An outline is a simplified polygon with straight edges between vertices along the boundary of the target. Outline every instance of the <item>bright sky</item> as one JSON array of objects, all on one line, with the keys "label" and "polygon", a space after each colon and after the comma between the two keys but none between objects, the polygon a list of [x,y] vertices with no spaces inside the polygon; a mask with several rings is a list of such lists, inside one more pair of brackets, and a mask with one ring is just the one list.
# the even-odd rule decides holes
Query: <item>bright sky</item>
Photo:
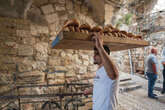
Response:
[{"label": "bright sky", "polygon": [[158,1],[153,10],[151,11],[154,12],[162,10],[165,10],[165,0],[158,0]]}]

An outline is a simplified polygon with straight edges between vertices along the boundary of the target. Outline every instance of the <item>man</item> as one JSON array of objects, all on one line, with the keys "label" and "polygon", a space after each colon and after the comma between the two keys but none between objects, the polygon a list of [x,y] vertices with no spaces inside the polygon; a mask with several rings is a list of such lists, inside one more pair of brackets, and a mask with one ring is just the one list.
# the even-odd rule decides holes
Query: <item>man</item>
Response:
[{"label": "man", "polygon": [[117,103],[118,103],[117,99],[118,81],[119,74],[118,71],[111,58],[109,57],[110,51],[108,47],[109,46],[103,45],[103,43],[102,36],[99,34],[95,34],[95,35],[93,38],[95,42],[94,53],[94,64],[97,64],[98,66],[98,70],[96,71],[96,75],[94,79],[94,87],[90,89],[84,91],[84,94],[88,94],[93,92],[93,109],[91,110],[117,110]]},{"label": "man", "polygon": [[165,92],[165,48],[163,48],[162,57],[163,72],[162,71],[163,74],[163,88],[161,92],[163,95]]},{"label": "man", "polygon": [[156,48],[152,48],[151,50],[151,54],[147,57],[146,63],[147,71],[146,69],[146,74],[148,78],[148,97],[150,98],[157,99],[156,95],[157,97],[157,95],[153,93],[154,86],[157,78],[158,70],[158,62],[156,57],[157,53],[157,49]]}]

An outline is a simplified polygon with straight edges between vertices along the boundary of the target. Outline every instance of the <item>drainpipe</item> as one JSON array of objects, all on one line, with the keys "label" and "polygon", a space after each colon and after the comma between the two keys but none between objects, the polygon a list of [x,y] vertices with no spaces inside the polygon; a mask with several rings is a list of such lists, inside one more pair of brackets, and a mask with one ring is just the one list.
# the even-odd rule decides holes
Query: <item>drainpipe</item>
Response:
[{"label": "drainpipe", "polygon": [[132,58],[130,48],[128,51],[129,58],[130,60],[129,59],[130,63],[131,75],[134,75],[133,71]]}]

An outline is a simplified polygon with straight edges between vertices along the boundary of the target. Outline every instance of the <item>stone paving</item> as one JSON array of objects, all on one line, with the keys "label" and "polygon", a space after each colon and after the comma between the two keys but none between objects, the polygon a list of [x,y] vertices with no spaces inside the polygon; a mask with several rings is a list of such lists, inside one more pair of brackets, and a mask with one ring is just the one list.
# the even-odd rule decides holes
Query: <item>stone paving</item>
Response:
[{"label": "stone paving", "polygon": [[[165,103],[164,103],[158,99],[158,100],[148,98],[147,95],[147,84],[148,84],[146,79],[138,77],[139,76],[132,76],[132,80],[137,81],[139,83],[141,83],[142,87],[143,88],[138,89],[128,92],[120,93],[119,96],[119,106],[120,106],[119,110],[165,110]],[[157,95],[161,95],[160,92],[156,91],[154,91]],[[156,86],[158,85],[157,83]]]}]

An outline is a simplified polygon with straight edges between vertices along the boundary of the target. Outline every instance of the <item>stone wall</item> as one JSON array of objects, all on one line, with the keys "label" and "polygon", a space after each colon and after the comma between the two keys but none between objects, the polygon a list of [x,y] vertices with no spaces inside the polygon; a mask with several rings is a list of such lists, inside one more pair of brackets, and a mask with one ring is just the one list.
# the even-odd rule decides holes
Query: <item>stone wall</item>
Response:
[{"label": "stone wall", "polygon": [[[0,72],[0,80],[1,86],[0,93],[8,95],[11,93],[12,88],[16,85],[47,84],[51,84],[64,83],[66,80],[65,77],[71,77],[71,79],[66,81],[70,82],[77,80],[83,82],[88,82],[88,80],[81,80],[81,78],[89,77],[93,75],[93,74],[97,68],[93,63],[93,51],[71,50],[61,50],[51,49],[51,44],[52,40],[54,40],[56,35],[60,29],[63,25],[64,21],[68,19],[75,18],[79,20],[81,24],[86,22],[92,25],[97,25],[88,14],[88,10],[85,6],[81,6],[81,2],[72,3],[72,1],[58,0],[60,1],[55,0],[54,2],[52,1],[39,4],[38,7],[33,7],[29,10],[33,10],[38,11],[35,13],[41,13],[48,25],[41,25],[35,24],[27,20],[10,18],[4,17],[0,17],[0,28],[1,26],[0,33],[0,65],[1,63]],[[44,88],[36,88],[32,89],[23,89],[21,93],[33,93],[31,94],[49,93],[51,90],[47,89],[44,93]],[[48,74],[43,70],[49,69],[49,71],[54,71],[54,69],[59,70],[64,70],[68,73],[54,74]],[[22,105],[24,110],[29,110],[36,107],[36,105],[31,104],[27,105]],[[57,88],[52,88],[52,94],[53,93],[57,92]],[[1,104],[5,104],[2,100]]]},{"label": "stone wall", "polygon": [[[51,84],[57,84],[66,82],[75,82],[90,83],[93,81],[87,79],[92,77],[97,68],[97,66],[93,64],[93,51],[72,50],[52,49],[51,47],[51,43],[56,37],[56,36],[66,20],[70,19],[75,18],[80,21],[81,24],[88,23],[92,26],[99,25],[94,22],[91,16],[90,9],[86,6],[84,2],[80,0],[74,1],[76,0],[35,0],[32,5],[30,9],[26,11],[27,16],[24,17],[27,19],[18,19],[14,18],[0,17],[0,65],[1,63],[0,72],[0,94],[4,94],[8,95],[12,93],[12,95],[16,94],[16,91],[11,92],[12,88],[16,85]],[[128,54],[128,51],[124,51],[122,52],[112,52],[111,56],[112,56],[114,61],[118,64],[118,68],[122,71],[130,72],[130,68],[128,60],[130,58],[124,54]],[[29,94],[55,93],[59,92],[57,87],[47,88],[41,87],[36,88],[27,88],[21,89],[20,93]],[[107,4],[105,7],[105,19],[106,17],[105,24],[109,24],[114,10],[113,7]],[[37,109],[41,107],[41,105],[33,104],[23,104],[22,106],[23,110],[30,110]],[[63,70],[67,71],[66,73],[52,74],[48,74],[44,71],[48,69],[50,73],[55,70]],[[4,101],[0,101],[0,104],[5,105]],[[37,100],[36,98],[32,100]]]},{"label": "stone wall", "polygon": [[[0,63],[1,65],[0,70],[1,74],[0,80],[1,86],[0,93],[5,93],[10,92],[14,85],[45,84],[50,84],[65,83],[65,77],[63,76],[69,76],[73,77],[70,82],[76,78],[81,78],[81,76],[86,75],[90,76],[97,68],[93,64],[93,51],[69,50],[57,50],[49,48],[52,40],[53,40],[49,32],[48,27],[40,26],[32,24],[28,21],[20,19],[2,18],[1,16],[0,21],[1,28],[0,37],[1,44],[0,49]],[[57,70],[63,70],[67,71],[66,75],[64,73],[58,74],[48,74],[48,76],[44,70],[49,69],[49,71],[56,69]],[[26,94],[27,93],[41,93],[43,89],[39,90],[36,88],[30,91],[25,89],[22,93]]]}]

